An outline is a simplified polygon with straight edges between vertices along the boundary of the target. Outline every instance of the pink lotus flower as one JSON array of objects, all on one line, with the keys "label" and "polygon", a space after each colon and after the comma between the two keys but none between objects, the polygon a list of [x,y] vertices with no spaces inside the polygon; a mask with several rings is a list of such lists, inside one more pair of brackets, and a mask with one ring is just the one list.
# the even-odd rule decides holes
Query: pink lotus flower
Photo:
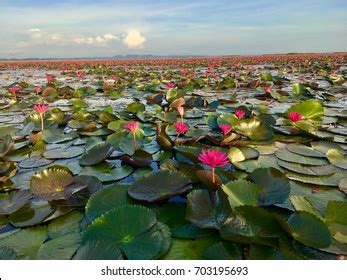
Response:
[{"label": "pink lotus flower", "polygon": [[222,124],[220,125],[219,126],[219,127],[222,132],[224,136],[228,134],[232,131],[232,127],[228,124]]},{"label": "pink lotus flower", "polygon": [[124,125],[124,128],[130,132],[136,132],[139,127],[139,122],[135,121],[132,121],[128,122],[128,123]]},{"label": "pink lotus flower", "polygon": [[263,86],[265,87],[263,88],[265,93],[271,93],[271,89],[270,86],[266,85],[267,86]]},{"label": "pink lotus flower", "polygon": [[180,122],[176,122],[175,125],[176,132],[179,134],[177,135],[184,134],[188,131],[189,127],[190,126],[182,121],[178,121]]},{"label": "pink lotus flower", "polygon": [[35,90],[36,94],[39,94],[41,91],[41,86],[35,86]]},{"label": "pink lotus flower", "polygon": [[36,112],[40,114],[41,124],[41,131],[45,130],[44,129],[44,121],[43,117],[46,112],[48,111],[49,107],[49,105],[47,104],[38,104],[34,105],[34,108]]},{"label": "pink lotus flower", "polygon": [[38,104],[34,105],[34,107],[35,111],[39,113],[39,114],[43,114],[47,112],[49,108],[49,105],[47,104]]},{"label": "pink lotus flower", "polygon": [[135,149],[136,147],[136,133],[139,127],[139,122],[135,121],[132,121],[128,122],[128,123],[124,125],[124,128],[130,132],[132,132],[133,136],[133,144]]},{"label": "pink lotus flower", "polygon": [[301,113],[294,111],[290,112],[289,112],[288,116],[292,123],[293,122],[297,122],[302,120],[303,119],[303,115],[302,117]]},{"label": "pink lotus flower", "polygon": [[164,84],[166,88],[167,88],[171,89],[175,87],[175,83],[171,82],[166,83]]},{"label": "pink lotus flower", "polygon": [[228,158],[226,153],[222,152],[223,151],[209,149],[209,150],[202,151],[198,157],[198,158],[203,164],[208,165],[211,167],[212,179],[213,185],[215,182],[215,167],[220,166],[225,166],[229,164]]},{"label": "pink lotus flower", "polygon": [[242,109],[237,109],[235,112],[235,116],[239,119],[243,118],[245,114],[245,111]]},{"label": "pink lotus flower", "polygon": [[20,89],[20,86],[16,85],[16,86],[9,87],[8,89],[12,94],[16,95],[16,92],[17,94]]},{"label": "pink lotus flower", "polygon": [[188,68],[181,68],[180,71],[182,73],[187,73],[189,71]]},{"label": "pink lotus flower", "polygon": [[54,79],[53,76],[52,76],[48,74],[46,74],[46,79],[48,83],[51,83],[53,80]]}]

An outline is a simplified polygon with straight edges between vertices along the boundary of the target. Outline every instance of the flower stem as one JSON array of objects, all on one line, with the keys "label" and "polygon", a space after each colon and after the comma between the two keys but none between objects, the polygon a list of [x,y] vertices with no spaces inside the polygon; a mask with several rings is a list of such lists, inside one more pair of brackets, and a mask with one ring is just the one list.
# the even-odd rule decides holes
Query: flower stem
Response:
[{"label": "flower stem", "polygon": [[137,133],[133,132],[133,142],[134,148],[136,151],[136,134]]},{"label": "flower stem", "polygon": [[215,183],[215,169],[213,166],[211,172],[212,170],[212,181],[214,185]]},{"label": "flower stem", "polygon": [[45,130],[44,129],[44,126],[43,113],[40,113],[41,125],[41,131]]}]

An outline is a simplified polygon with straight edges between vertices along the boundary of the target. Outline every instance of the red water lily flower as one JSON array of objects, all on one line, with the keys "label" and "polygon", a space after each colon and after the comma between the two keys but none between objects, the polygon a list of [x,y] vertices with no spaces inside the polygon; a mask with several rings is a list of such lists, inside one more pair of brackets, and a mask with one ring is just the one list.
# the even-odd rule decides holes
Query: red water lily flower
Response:
[{"label": "red water lily flower", "polygon": [[135,121],[132,121],[128,122],[128,123],[124,125],[124,128],[130,132],[132,132],[133,136],[133,144],[135,149],[136,147],[136,133],[139,127],[139,122]]},{"label": "red water lily flower", "polygon": [[232,131],[232,127],[228,124],[223,124],[219,125],[220,130],[222,131],[223,135],[227,135],[228,134]]},{"label": "red water lily flower", "polygon": [[48,74],[46,74],[46,79],[48,83],[51,83],[53,80],[54,79],[53,76],[52,76]]},{"label": "red water lily flower", "polygon": [[47,112],[49,108],[49,105],[47,104],[38,104],[34,105],[34,107],[35,111],[39,113],[39,114],[43,114]]},{"label": "red water lily flower", "polygon": [[166,83],[164,84],[166,88],[167,88],[171,89],[175,87],[175,83],[171,82]]},{"label": "red water lily flower", "polygon": [[49,107],[49,105],[47,104],[37,104],[33,106],[36,112],[40,114],[41,124],[41,131],[45,130],[44,129],[44,120],[43,118],[44,114],[48,111]]},{"label": "red water lily flower", "polygon": [[8,88],[8,89],[12,94],[16,95],[16,93],[20,90],[20,86],[16,85],[14,86]]},{"label": "red water lily flower", "polygon": [[270,86],[266,85],[267,86],[263,86],[265,87],[263,88],[265,93],[271,93],[271,89]]},{"label": "red water lily flower", "polygon": [[177,131],[178,135],[186,133],[189,129],[189,125],[183,122],[184,121],[178,121],[180,122],[176,122],[175,125],[176,133]]},{"label": "red water lily flower", "polygon": [[198,158],[203,164],[208,165],[211,167],[212,178],[212,182],[215,183],[215,167],[222,166],[220,167],[225,166],[229,164],[228,158],[226,153],[222,152],[223,151],[209,149],[209,150],[202,151],[198,157]]},{"label": "red water lily flower", "polygon": [[297,122],[302,120],[303,119],[303,115],[302,117],[301,113],[294,111],[290,112],[289,112],[288,116],[292,123],[293,122]]},{"label": "red water lily flower", "polygon": [[124,128],[130,132],[136,132],[139,127],[139,122],[135,121],[132,121],[128,122],[128,123],[124,125]]},{"label": "red water lily flower", "polygon": [[237,109],[235,112],[235,116],[240,119],[244,117],[245,113],[246,112],[242,109]]},{"label": "red water lily flower", "polygon": [[36,94],[40,93],[41,91],[41,86],[35,86],[35,90]]}]

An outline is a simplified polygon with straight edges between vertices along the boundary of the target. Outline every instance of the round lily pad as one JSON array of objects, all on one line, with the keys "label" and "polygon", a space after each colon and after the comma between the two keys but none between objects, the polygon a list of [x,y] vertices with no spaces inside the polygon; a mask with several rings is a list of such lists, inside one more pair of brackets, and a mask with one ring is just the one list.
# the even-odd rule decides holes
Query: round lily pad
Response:
[{"label": "round lily pad", "polygon": [[9,216],[9,221],[10,219],[11,224],[17,227],[24,227],[39,224],[44,221],[47,217],[51,215],[54,211],[50,205],[46,200],[37,199],[33,199],[23,207],[14,213]]},{"label": "round lily pad", "polygon": [[321,152],[310,147],[306,146],[302,144],[294,143],[290,143],[292,144],[288,144],[286,147],[290,152],[301,155],[306,156],[312,157],[325,158],[325,154]]},{"label": "round lily pad", "polygon": [[325,159],[323,158],[311,157],[299,155],[291,152],[286,149],[282,149],[275,152],[276,157],[280,159],[285,161],[297,163],[311,165],[315,165],[317,166],[322,165],[326,165],[330,163]]},{"label": "round lily pad", "polygon": [[67,159],[79,156],[79,155],[83,154],[84,150],[82,147],[74,146],[70,146],[72,147],[63,148],[59,148],[45,151],[43,155],[46,159]]},{"label": "round lily pad", "polygon": [[96,144],[86,151],[85,152],[79,161],[81,165],[93,165],[102,162],[112,154],[113,150],[112,146],[109,143],[103,142]]},{"label": "round lily pad", "polygon": [[219,229],[229,215],[231,211],[231,209],[226,198],[225,194],[217,190],[216,192],[211,192],[211,193],[206,190],[193,190],[187,197],[187,209],[186,218],[194,224],[201,228],[214,228]]},{"label": "round lily pad", "polygon": [[18,231],[5,237],[6,238],[0,238],[0,247],[4,246],[13,249],[17,255],[17,259],[27,259],[32,260],[37,258],[38,251],[45,240],[48,238],[47,233],[47,229],[44,227],[31,227],[33,228],[23,229]]},{"label": "round lily pad", "polygon": [[48,165],[52,163],[52,160],[46,159],[38,156],[36,157],[31,157],[23,160],[19,162],[19,167],[22,168],[28,169],[32,168],[36,168]]},{"label": "round lily pad", "polygon": [[210,246],[216,242],[215,238],[208,237],[206,238],[199,238],[194,240],[186,239],[176,239],[176,238],[172,240],[172,244],[170,249],[166,255],[164,255],[163,259],[168,260],[201,260],[206,251]]},{"label": "round lily pad", "polygon": [[315,176],[330,175],[336,172],[337,172],[337,168],[330,164],[328,165],[315,166],[307,165],[301,165],[303,164],[289,162],[278,159],[277,162],[280,166],[291,171],[302,174]]},{"label": "round lily pad", "polygon": [[263,205],[280,204],[284,202],[289,196],[290,190],[290,186],[289,181],[286,177],[282,172],[275,168],[269,167],[271,168],[259,168],[253,171],[249,176],[258,186],[262,187],[262,191],[259,194],[258,201],[258,205]]},{"label": "round lily pad", "polygon": [[162,235],[159,228],[156,228],[157,220],[155,214],[147,208],[140,206],[130,206],[127,205],[118,207],[95,219],[92,223],[86,230],[83,235],[83,243],[93,240],[104,240],[116,244],[126,256],[129,259],[153,259],[159,252],[162,244]]},{"label": "round lily pad", "polygon": [[121,260],[123,259],[122,254],[118,246],[114,243],[108,242],[110,241],[96,240],[91,240],[93,241],[89,241],[78,249],[76,253],[73,258],[75,260]]},{"label": "round lily pad", "polygon": [[128,190],[128,194],[134,199],[139,200],[150,202],[154,202],[164,200],[173,196],[181,194],[191,189],[191,182],[189,178],[179,172],[175,171],[163,170],[165,171],[161,171],[147,175],[135,181]]},{"label": "round lily pad", "polygon": [[30,183],[30,189],[33,194],[48,200],[54,200],[61,199],[65,198],[64,191],[73,181],[73,175],[71,171],[65,167],[56,165],[57,166],[52,166],[37,173],[31,178]]},{"label": "round lily pad", "polygon": [[0,247],[0,260],[15,260],[17,257],[16,253],[13,249],[9,247],[3,246],[4,247]]},{"label": "round lily pad", "polygon": [[81,175],[89,175],[94,176],[103,182],[117,181],[127,177],[128,176],[133,172],[133,168],[131,166],[125,165],[118,167],[114,167],[110,164],[105,162],[103,162],[96,165],[90,166],[86,166],[81,173]]},{"label": "round lily pad", "polygon": [[74,131],[69,132],[71,133],[62,133],[64,132],[60,129],[52,128],[50,129],[45,129],[43,132],[43,138],[46,143],[54,144],[61,143],[67,141],[72,140],[78,137],[78,134]]},{"label": "round lily pad", "polygon": [[89,199],[86,205],[86,216],[92,220],[99,216],[116,207],[131,203],[131,199],[129,197],[127,193],[129,186],[127,185],[114,185],[105,187],[100,190],[92,195]]},{"label": "round lily pad", "polygon": [[0,215],[8,215],[13,213],[24,206],[30,199],[32,196],[29,191],[25,190],[20,190],[20,191],[5,193],[0,193]]},{"label": "round lily pad", "polygon": [[222,186],[222,190],[227,194],[229,203],[232,208],[243,205],[257,206],[258,198],[260,193],[262,189],[261,187],[249,181],[243,180],[244,179],[239,179]]},{"label": "round lily pad", "polygon": [[228,156],[229,160],[233,163],[236,162],[240,162],[249,159],[251,159],[259,157],[260,154],[259,153],[256,149],[249,147],[233,147],[229,149]]},{"label": "round lily pad", "polygon": [[329,149],[326,154],[327,157],[331,164],[332,164],[343,169],[347,169],[347,159],[339,150],[335,149]]},{"label": "round lily pad", "polygon": [[332,241],[330,233],[328,227],[319,219],[315,216],[309,213],[305,212],[296,212],[289,217],[288,222],[289,227],[292,235],[294,239],[308,246],[315,248],[326,248],[330,246]]}]

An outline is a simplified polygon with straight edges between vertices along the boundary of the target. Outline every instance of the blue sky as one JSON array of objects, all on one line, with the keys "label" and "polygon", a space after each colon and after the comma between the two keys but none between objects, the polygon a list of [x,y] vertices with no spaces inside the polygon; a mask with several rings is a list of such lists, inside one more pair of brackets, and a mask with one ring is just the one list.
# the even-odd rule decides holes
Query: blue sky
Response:
[{"label": "blue sky", "polygon": [[32,0],[0,0],[0,57],[6,58],[15,57],[61,57],[110,56],[120,54],[156,54],[165,55],[169,54],[184,55],[190,54],[203,55],[250,54],[298,52],[315,52],[346,51],[347,41],[347,0],[294,0],[290,1],[266,0],[217,0],[213,1],[179,0],[168,1],[150,0],[135,1],[87,0],[66,0],[54,1]]}]

